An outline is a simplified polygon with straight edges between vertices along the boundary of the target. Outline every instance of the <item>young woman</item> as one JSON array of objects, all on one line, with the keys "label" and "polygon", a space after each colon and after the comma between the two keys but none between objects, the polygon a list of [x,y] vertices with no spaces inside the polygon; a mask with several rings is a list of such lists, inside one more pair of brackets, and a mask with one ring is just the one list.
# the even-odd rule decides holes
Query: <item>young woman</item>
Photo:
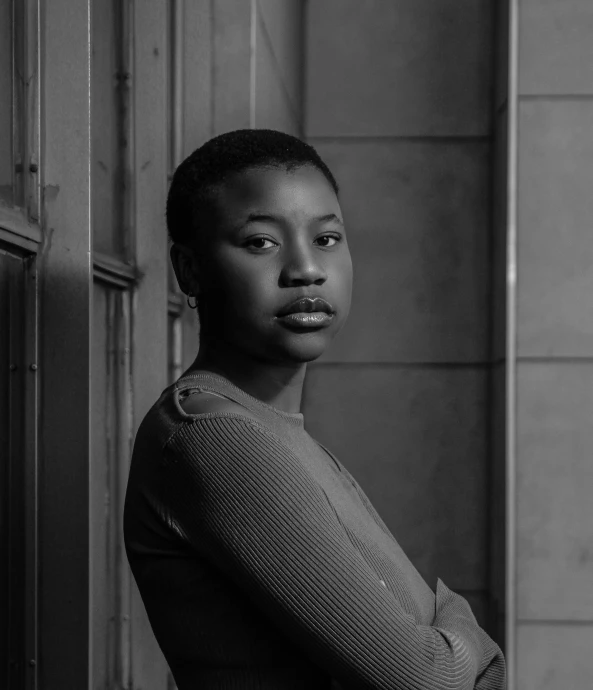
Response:
[{"label": "young woman", "polygon": [[504,688],[505,668],[501,651],[477,624],[467,603],[439,581],[435,593],[425,583],[354,480],[336,458],[307,434],[299,411],[307,362],[321,356],[349,314],[352,268],[335,179],[312,147],[286,134],[265,130],[242,130],[218,136],[193,153],[175,172],[168,199],[166,220],[173,243],[171,257],[181,290],[197,303],[201,327],[199,351],[192,367],[164,392],[143,421],[136,438],[125,506],[124,526],[127,554],[152,626],[180,690],[214,689],[365,688],[432,690]]}]

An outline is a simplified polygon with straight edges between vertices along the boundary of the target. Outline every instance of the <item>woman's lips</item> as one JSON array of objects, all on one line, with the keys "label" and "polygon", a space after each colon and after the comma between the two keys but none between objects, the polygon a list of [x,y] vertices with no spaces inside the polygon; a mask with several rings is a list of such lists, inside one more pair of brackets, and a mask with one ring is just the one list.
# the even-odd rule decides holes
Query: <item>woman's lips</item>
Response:
[{"label": "woman's lips", "polygon": [[287,326],[295,328],[317,328],[326,326],[330,324],[333,318],[333,314],[329,314],[324,312],[295,312],[277,318],[279,321]]},{"label": "woman's lips", "polygon": [[290,303],[280,310],[277,317],[280,322],[289,327],[299,329],[318,328],[326,326],[332,321],[334,313],[332,306],[325,300],[319,297],[302,297]]}]

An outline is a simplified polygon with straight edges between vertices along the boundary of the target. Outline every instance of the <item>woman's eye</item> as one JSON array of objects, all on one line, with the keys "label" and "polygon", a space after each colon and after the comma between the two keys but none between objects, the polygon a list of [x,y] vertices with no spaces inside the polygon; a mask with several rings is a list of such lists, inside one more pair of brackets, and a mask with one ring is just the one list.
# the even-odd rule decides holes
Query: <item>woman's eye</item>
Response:
[{"label": "woman's eye", "polygon": [[337,236],[331,235],[324,235],[320,237],[315,241],[321,246],[324,247],[331,247],[337,244],[341,238]]},{"label": "woman's eye", "polygon": [[247,240],[246,246],[256,249],[260,250],[264,250],[273,247],[276,243],[269,239],[264,237],[255,237]]}]

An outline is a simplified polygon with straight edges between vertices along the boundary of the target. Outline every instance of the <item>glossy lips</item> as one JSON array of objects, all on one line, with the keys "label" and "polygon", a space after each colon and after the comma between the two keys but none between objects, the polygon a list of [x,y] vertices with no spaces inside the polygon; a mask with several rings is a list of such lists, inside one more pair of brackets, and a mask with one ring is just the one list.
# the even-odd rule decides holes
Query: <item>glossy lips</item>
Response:
[{"label": "glossy lips", "polygon": [[299,328],[317,328],[329,325],[333,317],[334,312],[332,306],[326,301],[318,297],[313,298],[305,297],[296,300],[279,311],[278,315],[278,319],[288,326]]}]

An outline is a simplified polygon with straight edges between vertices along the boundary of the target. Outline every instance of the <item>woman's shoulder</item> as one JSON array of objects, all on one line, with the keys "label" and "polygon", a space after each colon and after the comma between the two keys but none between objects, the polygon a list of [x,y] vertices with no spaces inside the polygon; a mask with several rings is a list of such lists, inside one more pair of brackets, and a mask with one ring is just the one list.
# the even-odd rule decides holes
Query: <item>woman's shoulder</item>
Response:
[{"label": "woman's shoulder", "polygon": [[237,462],[246,467],[250,466],[259,472],[261,463],[271,462],[277,469],[302,464],[301,450],[298,443],[286,435],[280,433],[255,411],[245,407],[239,402],[210,391],[193,391],[179,399],[178,404],[184,417],[183,422],[169,438],[164,451],[169,458],[183,459],[190,464],[208,464],[216,456],[219,468]]},{"label": "woman's shoulder", "polygon": [[228,441],[233,438],[232,447],[239,453],[244,446],[249,446],[248,437],[254,442],[256,438],[260,444],[265,438],[268,442],[271,438],[278,440],[274,431],[255,411],[246,407],[239,402],[221,395],[216,392],[201,390],[192,390],[190,394],[179,396],[177,404],[182,416],[180,423],[166,444],[169,449],[175,446],[179,449],[196,449],[196,444],[222,443],[228,448]]},{"label": "woman's shoulder", "polygon": [[185,414],[197,418],[204,416],[204,415],[211,416],[219,414],[228,415],[237,415],[258,422],[260,421],[254,413],[242,405],[234,401],[206,391],[192,391],[191,394],[184,396],[179,402],[180,406]]}]

